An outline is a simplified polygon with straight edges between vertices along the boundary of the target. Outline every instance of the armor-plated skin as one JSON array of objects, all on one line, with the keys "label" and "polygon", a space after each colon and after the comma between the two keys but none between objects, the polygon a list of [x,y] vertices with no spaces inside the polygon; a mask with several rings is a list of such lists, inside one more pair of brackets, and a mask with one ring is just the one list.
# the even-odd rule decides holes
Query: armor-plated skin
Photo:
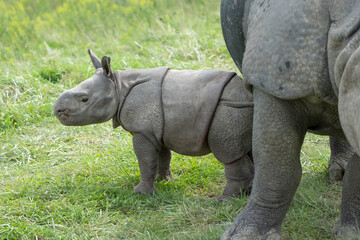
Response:
[{"label": "armor-plated skin", "polygon": [[336,141],[332,141],[332,147],[339,140],[348,146],[347,140],[356,153],[349,162],[343,181],[342,203],[340,218],[334,229],[335,236],[349,238],[359,238],[360,220],[360,152],[360,35],[360,0],[311,0],[307,1],[289,0],[222,0],[221,9],[221,18],[224,37],[229,51],[243,74],[245,81],[253,91],[254,97],[253,150],[255,173],[252,193],[246,206],[229,229],[223,234],[222,239],[281,239],[281,226],[301,178],[300,150],[306,131],[333,136]]},{"label": "armor-plated skin", "polygon": [[150,194],[155,191],[154,181],[157,173],[160,179],[171,178],[170,165],[171,156],[170,149],[185,155],[198,156],[212,152],[217,159],[225,165],[226,186],[219,200],[250,191],[254,172],[251,153],[251,130],[253,114],[253,108],[252,95],[245,87],[242,81],[235,73],[213,70],[196,71],[188,70],[179,71],[175,70],[170,70],[166,67],[147,69],[116,71],[112,72],[110,66],[110,58],[104,56],[101,61],[89,50],[90,56],[95,67],[95,74],[72,89],[61,94],[55,103],[54,112],[62,124],[70,126],[76,126],[104,122],[113,119],[113,128],[121,126],[132,134],[134,150],[138,160],[141,176],[140,183],[134,188],[135,192]]}]

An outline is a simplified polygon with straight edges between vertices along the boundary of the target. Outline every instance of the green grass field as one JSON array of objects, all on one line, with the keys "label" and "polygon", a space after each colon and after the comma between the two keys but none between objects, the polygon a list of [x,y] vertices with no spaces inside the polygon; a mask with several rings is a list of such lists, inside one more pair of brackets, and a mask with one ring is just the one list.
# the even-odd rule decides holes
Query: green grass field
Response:
[{"label": "green grass field", "polygon": [[[132,146],[130,134],[119,128],[113,130],[110,122],[83,127],[65,127],[58,122],[52,112],[54,101],[63,90],[70,88],[93,74],[93,68],[86,51],[89,47],[100,57],[104,55],[112,56],[112,70],[166,66],[176,69],[217,69],[237,71],[225,47],[220,27],[219,0],[113,0],[0,0],[0,129],[0,239],[218,239],[224,230],[230,225],[246,203],[247,197],[232,199],[224,203],[217,203],[216,198],[221,192],[225,182],[222,165],[211,155],[195,158],[174,154],[172,164],[173,182],[162,181],[155,183],[159,193],[153,196],[144,196],[133,193],[133,187],[139,182],[140,176]],[[283,225],[283,234],[286,239],[331,239],[332,226],[338,218],[341,192],[341,184],[330,184],[326,168],[330,154],[328,139],[308,134],[301,155],[303,167],[303,177],[299,188]]]}]

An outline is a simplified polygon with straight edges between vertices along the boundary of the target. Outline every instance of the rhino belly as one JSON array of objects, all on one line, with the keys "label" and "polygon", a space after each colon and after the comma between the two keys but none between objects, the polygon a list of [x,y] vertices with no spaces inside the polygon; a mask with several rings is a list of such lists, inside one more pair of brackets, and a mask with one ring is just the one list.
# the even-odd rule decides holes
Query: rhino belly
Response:
[{"label": "rhino belly", "polygon": [[247,82],[277,97],[285,99],[298,99],[306,96],[315,95],[321,99],[332,104],[336,103],[337,99],[331,84],[327,64],[327,36],[329,25],[329,15],[321,0],[300,1],[294,0],[283,0],[271,1],[255,0],[250,10],[248,24],[247,40],[243,63],[243,73]]},{"label": "rhino belly", "polygon": [[170,70],[167,74],[162,87],[162,100],[164,116],[164,122],[163,141],[165,146],[178,153],[185,155],[198,156],[207,154],[211,152],[208,144],[207,137],[208,133],[215,110],[224,87],[229,80],[234,74],[221,71],[213,71],[209,70],[201,71],[182,71]]}]

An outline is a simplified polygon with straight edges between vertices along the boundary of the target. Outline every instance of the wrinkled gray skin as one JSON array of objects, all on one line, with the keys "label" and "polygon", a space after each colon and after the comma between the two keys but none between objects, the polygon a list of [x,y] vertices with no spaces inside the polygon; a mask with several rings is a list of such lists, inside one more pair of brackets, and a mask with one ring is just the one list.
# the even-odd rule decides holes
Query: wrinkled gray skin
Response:
[{"label": "wrinkled gray skin", "polygon": [[253,143],[252,147],[255,172],[251,197],[246,206],[223,235],[221,239],[281,239],[281,226],[301,178],[300,150],[306,131],[332,136],[342,141],[348,141],[356,153],[349,162],[344,175],[340,218],[334,229],[334,234],[339,237],[359,239],[360,219],[360,150],[360,29],[360,0],[311,0],[307,1],[291,0],[222,0],[221,15],[223,34],[229,51],[253,92],[254,102]]},{"label": "wrinkled gray skin", "polygon": [[[89,53],[96,70],[95,74],[72,89],[61,94],[55,103],[54,113],[63,125],[75,126],[99,123],[113,119],[114,127],[121,126],[133,134],[133,145],[138,161],[141,174],[141,181],[133,191],[151,195],[155,190],[154,181],[157,173],[160,179],[172,178],[170,170],[171,149],[183,154],[199,156],[213,152],[216,158],[225,165],[226,186],[219,200],[250,191],[253,177],[253,166],[251,152],[251,131],[253,112],[252,94],[245,88],[241,79],[234,73],[229,73],[221,71],[184,71],[168,70],[160,86],[156,80],[146,81],[152,77],[135,75],[143,72],[155,75],[159,72],[167,70],[164,68],[139,70],[111,71],[110,64],[110,58],[104,57],[101,62],[89,49]],[[220,98],[214,100],[214,113],[208,113],[208,108],[213,106],[200,106],[199,111],[193,113],[190,104],[197,99],[214,95],[214,92],[203,92],[203,95],[195,96],[188,96],[192,86],[184,86],[187,80],[196,74],[205,81],[209,77],[218,74],[232,77],[225,85],[222,91],[218,92]],[[191,139],[178,139],[186,129],[191,132]],[[186,121],[194,120],[194,126],[180,122],[182,118]],[[193,139],[198,139],[204,142],[196,148],[197,142],[192,143]],[[185,112],[176,112],[180,105],[185,106]],[[202,127],[208,118],[212,118],[209,126]],[[180,103],[172,100],[177,96]],[[162,102],[157,101],[162,93]],[[136,86],[132,88],[127,87],[132,84]],[[205,112],[201,113],[201,109],[207,109]],[[140,79],[138,84],[135,78]],[[204,89],[211,85],[207,84]],[[200,125],[199,129],[194,127]]]},{"label": "wrinkled gray skin", "polygon": [[[124,100],[120,98],[117,90],[124,94],[124,90],[115,83],[114,77],[119,71],[112,72],[106,57],[102,62],[89,50],[90,55],[96,70],[94,75],[89,79],[81,83],[72,89],[63,93],[56,102],[54,109],[55,114],[64,125],[83,125],[99,123],[114,119],[114,128],[118,126],[117,122],[134,135],[134,148],[139,160],[139,164],[141,171],[141,183],[135,188],[136,192],[149,194],[155,191],[154,180],[157,171],[159,179],[172,178],[170,169],[171,149],[186,155],[202,155],[212,152],[225,166],[225,172],[227,184],[219,200],[225,199],[231,196],[238,196],[241,192],[250,193],[253,175],[253,166],[250,152],[252,115],[252,96],[244,87],[242,81],[234,75],[235,81],[230,81],[225,87],[219,100],[215,102],[217,106],[214,115],[202,116],[202,118],[213,118],[210,127],[204,132],[193,125],[187,129],[193,133],[192,138],[202,140],[203,144],[196,148],[192,147],[194,143],[186,139],[178,139],[173,136],[180,135],[186,126],[189,113],[181,114],[186,117],[182,120],[179,115],[168,113],[174,110],[174,103],[167,107],[169,101],[175,98],[175,92],[180,92],[179,98],[180,104],[193,104],[195,100],[188,96],[185,101],[182,97],[190,94],[195,86],[184,86],[192,82],[186,82],[185,77],[198,74],[203,77],[211,71],[177,71],[173,70],[167,73],[167,80],[162,83],[163,91],[156,93],[156,86],[148,87],[143,92],[140,87],[128,94]],[[346,141],[330,138],[332,154],[328,167],[331,181],[338,181],[342,179],[349,156],[349,146]],[[159,114],[158,104],[146,99],[152,94],[164,94],[162,111],[166,111],[166,114]],[[133,81],[135,75],[130,71],[124,71],[122,82]],[[167,123],[172,122],[172,131],[166,131],[170,126],[155,126],[165,121],[160,119],[164,117]],[[122,105],[121,114],[117,116],[118,106]],[[144,128],[143,117],[149,120]],[[185,131],[185,138],[191,133]],[[204,95],[213,95],[205,91]],[[194,111],[190,115],[200,114]],[[213,77],[213,73],[205,77]],[[119,102],[127,100],[126,104]],[[185,109],[177,109],[181,112]],[[201,81],[200,76],[197,80]]]},{"label": "wrinkled gray skin", "polygon": [[328,165],[328,169],[331,183],[332,182],[341,181],[343,178],[348,162],[350,161],[354,154],[354,152],[347,140],[335,138],[336,137],[330,137],[330,141],[331,155],[330,160]]}]

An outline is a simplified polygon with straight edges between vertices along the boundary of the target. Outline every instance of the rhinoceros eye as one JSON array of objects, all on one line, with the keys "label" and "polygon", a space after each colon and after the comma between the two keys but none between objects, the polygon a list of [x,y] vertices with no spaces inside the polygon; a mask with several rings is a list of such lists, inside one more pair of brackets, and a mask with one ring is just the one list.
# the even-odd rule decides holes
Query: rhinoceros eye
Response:
[{"label": "rhinoceros eye", "polygon": [[84,97],[80,100],[83,102],[84,102],[84,103],[88,101],[88,98]]}]

